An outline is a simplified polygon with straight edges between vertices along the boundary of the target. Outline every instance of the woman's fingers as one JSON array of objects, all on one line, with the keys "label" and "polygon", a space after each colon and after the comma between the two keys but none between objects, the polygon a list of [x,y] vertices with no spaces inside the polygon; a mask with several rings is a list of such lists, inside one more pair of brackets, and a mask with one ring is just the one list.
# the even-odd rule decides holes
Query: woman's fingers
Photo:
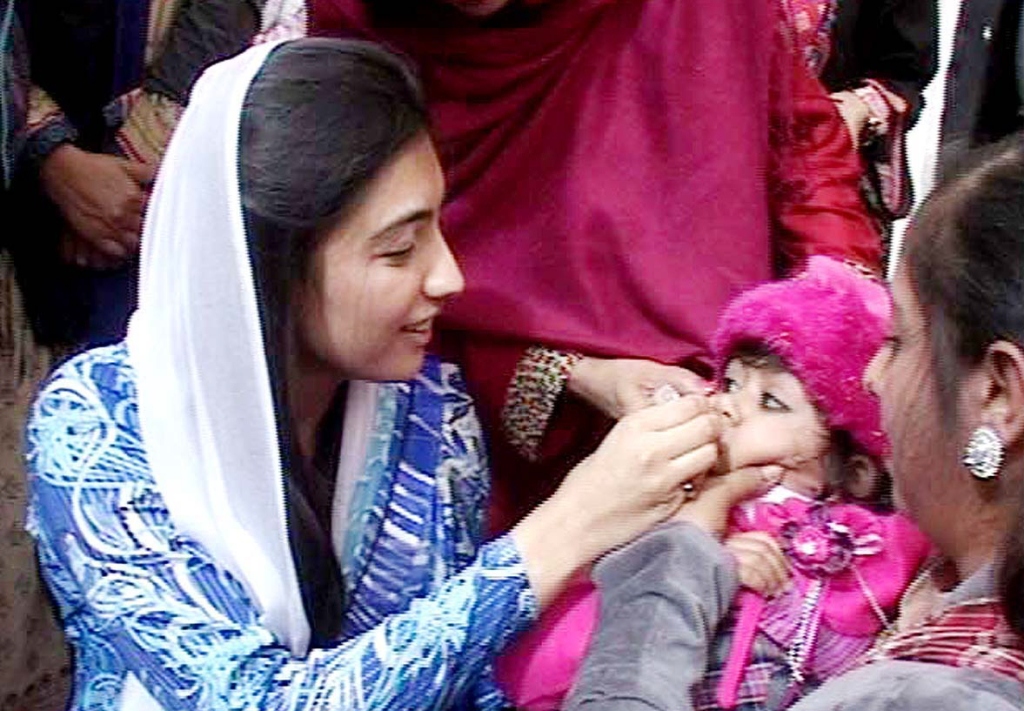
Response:
[{"label": "woman's fingers", "polygon": [[721,417],[717,413],[711,412],[705,412],[695,416],[690,419],[675,426],[652,434],[652,451],[660,460],[672,460],[682,457],[688,453],[709,443],[717,444],[721,433],[722,425]]},{"label": "woman's fingers", "polygon": [[61,258],[66,263],[89,269],[102,270],[115,268],[124,262],[127,254],[118,243],[104,239],[93,243],[86,240],[70,230],[66,230],[61,236],[59,247]]},{"label": "woman's fingers", "polygon": [[705,484],[707,472],[713,468],[719,456],[717,444],[713,442],[709,442],[672,459],[667,470],[670,480],[679,486],[689,482],[692,486],[691,492],[683,491],[683,501],[698,498]]},{"label": "woman's fingers", "polygon": [[123,168],[126,172],[142,189],[147,190],[152,185],[155,180],[157,169],[155,165],[124,159],[122,163]]},{"label": "woman's fingers", "polygon": [[728,521],[729,512],[736,504],[765,492],[777,482],[782,473],[782,468],[774,465],[759,467],[751,467],[735,471],[726,475],[707,478],[702,489],[694,500],[684,503],[673,517],[675,520],[686,521],[698,526],[712,535],[719,536],[724,532]]},{"label": "woman's fingers", "polygon": [[[649,475],[648,484],[661,488],[666,495],[671,495],[677,486],[711,470],[719,458],[718,441],[721,427],[720,418],[716,413],[704,411],[704,405],[695,397],[695,402],[685,403],[669,403],[676,408],[669,407],[657,417],[634,415],[623,422],[622,433],[629,446],[636,448],[636,458],[639,466]],[[674,425],[661,429],[666,423],[673,421]]]},{"label": "woman's fingers", "polygon": [[708,397],[693,395],[689,395],[678,399],[664,402],[646,407],[633,413],[626,417],[621,421],[641,430],[653,432],[668,431],[681,426],[702,415],[712,413],[711,406]]}]

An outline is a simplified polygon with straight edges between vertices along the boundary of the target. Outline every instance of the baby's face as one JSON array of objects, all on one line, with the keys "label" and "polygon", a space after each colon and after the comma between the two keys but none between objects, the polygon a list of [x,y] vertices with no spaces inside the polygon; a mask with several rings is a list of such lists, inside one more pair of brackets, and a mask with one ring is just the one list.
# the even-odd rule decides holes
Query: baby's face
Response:
[{"label": "baby's face", "polygon": [[778,464],[784,467],[783,483],[789,488],[809,496],[817,495],[825,486],[824,456],[830,447],[828,433],[822,418],[808,396],[801,382],[789,372],[770,367],[754,367],[734,358],[729,362],[723,377],[722,392],[713,396],[713,402],[723,417],[723,429],[720,442],[721,454],[719,469],[724,472],[757,465]]}]

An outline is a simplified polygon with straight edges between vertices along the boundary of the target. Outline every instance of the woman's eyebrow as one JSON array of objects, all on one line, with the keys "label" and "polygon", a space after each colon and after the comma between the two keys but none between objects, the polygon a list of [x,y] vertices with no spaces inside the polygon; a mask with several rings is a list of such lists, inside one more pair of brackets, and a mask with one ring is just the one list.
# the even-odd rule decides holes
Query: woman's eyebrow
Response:
[{"label": "woman's eyebrow", "polygon": [[430,219],[433,217],[435,211],[428,208],[422,208],[413,211],[396,219],[370,237],[370,240],[374,242],[383,240],[396,230],[406,225],[417,222]]}]

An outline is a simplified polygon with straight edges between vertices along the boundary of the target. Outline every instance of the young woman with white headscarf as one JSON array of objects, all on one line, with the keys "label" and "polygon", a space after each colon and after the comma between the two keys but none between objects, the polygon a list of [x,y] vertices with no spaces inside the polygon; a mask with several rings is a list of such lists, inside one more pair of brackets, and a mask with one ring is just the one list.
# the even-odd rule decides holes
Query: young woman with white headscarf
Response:
[{"label": "young woman with white headscarf", "polygon": [[144,228],[139,307],[124,343],[84,353],[58,370],[40,395],[29,429],[30,525],[77,657],[73,708],[236,709],[500,708],[504,701],[489,681],[491,660],[579,572],[601,554],[666,519],[693,490],[692,480],[714,462],[717,422],[697,397],[660,405],[624,419],[595,454],[577,467],[557,492],[506,536],[481,544],[487,471],[479,425],[456,368],[424,354],[442,302],[462,289],[462,277],[439,230],[438,215],[444,188],[417,85],[401,61],[368,43],[314,39],[258,47],[208,70],[199,81],[161,167]]}]

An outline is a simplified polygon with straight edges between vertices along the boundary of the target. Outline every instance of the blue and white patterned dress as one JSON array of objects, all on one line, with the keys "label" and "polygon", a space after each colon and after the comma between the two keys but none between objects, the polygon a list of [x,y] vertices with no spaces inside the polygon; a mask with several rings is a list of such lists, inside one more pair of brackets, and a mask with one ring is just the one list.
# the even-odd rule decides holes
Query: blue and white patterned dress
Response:
[{"label": "blue and white patterned dress", "polygon": [[296,660],[260,621],[260,614],[244,587],[199,544],[177,530],[150,472],[138,420],[135,376],[123,344],[86,352],[58,369],[39,397],[29,426],[27,456],[31,479],[29,526],[38,541],[43,570],[60,607],[68,635],[77,652],[73,709],[115,709],[127,678],[132,674],[164,709],[390,709],[501,708],[503,699],[490,680],[490,661],[536,616],[536,603],[517,550],[507,535],[480,547],[488,476],[478,422],[455,367],[429,358],[418,380],[382,386],[364,474],[356,484],[342,564],[348,601],[342,641]]}]

